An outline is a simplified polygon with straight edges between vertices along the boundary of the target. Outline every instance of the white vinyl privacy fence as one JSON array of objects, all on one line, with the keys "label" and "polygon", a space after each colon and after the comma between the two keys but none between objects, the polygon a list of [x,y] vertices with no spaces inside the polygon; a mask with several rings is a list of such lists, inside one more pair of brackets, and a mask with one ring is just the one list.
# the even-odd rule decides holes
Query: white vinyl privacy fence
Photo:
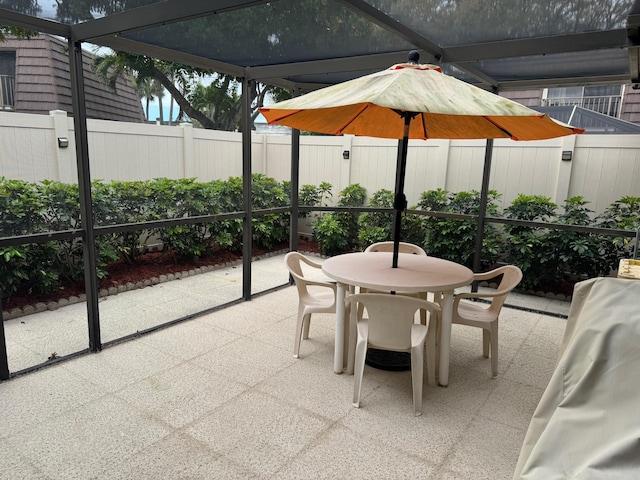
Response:
[{"label": "white vinyl privacy fence", "polygon": [[[572,196],[581,195],[590,202],[589,209],[600,213],[612,202],[624,196],[640,196],[640,135],[580,135],[545,141],[517,142],[506,140],[495,140],[490,187],[500,193],[505,207],[519,194],[543,195],[560,204]],[[242,149],[240,133],[194,129],[191,125],[167,126],[88,120],[91,179],[133,181],[164,177],[173,179],[191,177],[204,181],[242,175]],[[48,116],[0,112],[0,176],[34,182],[46,179],[72,183],[77,182],[73,121],[65,112],[55,111]],[[300,184],[318,185],[322,182],[332,183],[335,202],[340,190],[353,183],[359,183],[371,194],[382,188],[393,190],[398,141],[348,136],[304,136],[300,140]],[[410,205],[415,205],[424,191],[440,188],[453,192],[480,190],[485,152],[485,141],[460,141],[430,140],[409,142],[405,191]],[[252,171],[280,180],[290,180],[290,135],[254,134],[252,138]]]}]

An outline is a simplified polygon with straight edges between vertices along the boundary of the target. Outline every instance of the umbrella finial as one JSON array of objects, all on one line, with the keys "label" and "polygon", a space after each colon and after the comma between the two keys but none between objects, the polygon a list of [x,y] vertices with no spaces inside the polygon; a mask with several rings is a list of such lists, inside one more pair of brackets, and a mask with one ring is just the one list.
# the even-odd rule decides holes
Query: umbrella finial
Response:
[{"label": "umbrella finial", "polygon": [[419,61],[420,55],[418,51],[417,50],[413,50],[409,53],[408,58],[409,63],[417,64]]}]

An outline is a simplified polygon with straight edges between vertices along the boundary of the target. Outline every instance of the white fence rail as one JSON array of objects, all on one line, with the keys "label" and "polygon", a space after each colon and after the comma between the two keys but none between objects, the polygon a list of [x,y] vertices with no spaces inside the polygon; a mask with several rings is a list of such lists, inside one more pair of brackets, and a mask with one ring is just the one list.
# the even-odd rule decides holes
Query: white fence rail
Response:
[{"label": "white fence rail", "polygon": [[[507,207],[519,193],[548,196],[558,204],[575,195],[583,195],[593,211],[601,212],[612,202],[624,196],[640,196],[640,135],[580,135],[545,141],[517,142],[506,140],[495,140],[490,187],[502,194],[502,204]],[[242,175],[242,155],[241,134],[195,129],[189,125],[165,126],[88,120],[91,175],[93,179],[134,181],[162,177],[175,178],[194,177],[203,181]],[[73,120],[65,112],[55,111],[49,116],[0,112],[0,176],[35,182],[47,179],[70,183],[77,182]],[[301,136],[300,183],[317,185],[324,181],[333,184],[334,201],[339,191],[350,184],[359,183],[371,194],[381,188],[394,189],[397,141],[359,137]],[[410,205],[415,205],[423,191],[439,188],[454,192],[480,189],[484,159],[485,141],[410,141],[405,189]],[[290,180],[290,136],[252,134],[252,171],[283,180]],[[562,161],[562,151],[571,152],[572,161]],[[60,148],[58,139],[68,138],[68,148]],[[343,151],[349,151],[349,160],[343,158]]]}]

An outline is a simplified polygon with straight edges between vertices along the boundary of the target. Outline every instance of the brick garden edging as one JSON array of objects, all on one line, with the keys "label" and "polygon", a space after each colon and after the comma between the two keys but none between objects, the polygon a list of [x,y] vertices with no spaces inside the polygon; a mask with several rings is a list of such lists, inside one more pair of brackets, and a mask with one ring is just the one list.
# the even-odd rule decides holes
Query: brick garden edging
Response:
[{"label": "brick garden edging", "polygon": [[[102,298],[175,280],[226,268],[242,265],[242,260],[240,259],[235,261],[222,263],[217,265],[205,266],[187,270],[182,272],[170,273],[156,277],[133,283],[131,282],[115,287],[111,287],[107,289],[100,289],[98,297]],[[14,308],[8,311],[3,309],[2,316],[3,320],[9,320],[49,310],[56,310],[62,307],[86,301],[86,294],[64,298],[46,303],[42,302],[38,302],[33,305],[27,305],[21,308]],[[540,291],[529,290],[522,293],[534,296],[543,297],[555,300],[566,301],[571,302],[572,297],[561,294],[547,293]],[[287,250],[281,250],[254,257],[254,260],[258,260],[271,257],[286,254]],[[302,252],[306,255],[322,257],[320,254],[313,252]]]}]

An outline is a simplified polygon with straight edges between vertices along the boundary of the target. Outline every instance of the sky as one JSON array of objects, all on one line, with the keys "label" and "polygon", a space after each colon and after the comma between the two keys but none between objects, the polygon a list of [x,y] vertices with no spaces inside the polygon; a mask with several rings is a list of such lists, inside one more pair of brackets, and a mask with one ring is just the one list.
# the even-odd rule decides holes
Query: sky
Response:
[{"label": "sky", "polygon": [[[149,118],[155,121],[159,116],[159,106],[157,101],[153,101],[155,102],[150,102],[149,111]],[[163,121],[168,122],[169,120],[169,100],[163,102]],[[176,119],[179,112],[179,106],[174,102],[173,120]],[[258,115],[256,122],[261,123],[266,123],[266,119],[262,115]],[[146,102],[143,98],[142,102],[142,109],[146,114]]]},{"label": "sky", "polygon": [[[149,120],[156,120],[159,116],[159,107],[158,102],[151,102],[149,108]],[[168,121],[169,119],[170,108],[168,102],[166,105],[163,101],[163,121]],[[174,102],[173,115],[173,120],[175,120],[179,112],[179,106]],[[147,113],[146,112],[146,103],[143,98],[142,104],[143,112]]]}]

